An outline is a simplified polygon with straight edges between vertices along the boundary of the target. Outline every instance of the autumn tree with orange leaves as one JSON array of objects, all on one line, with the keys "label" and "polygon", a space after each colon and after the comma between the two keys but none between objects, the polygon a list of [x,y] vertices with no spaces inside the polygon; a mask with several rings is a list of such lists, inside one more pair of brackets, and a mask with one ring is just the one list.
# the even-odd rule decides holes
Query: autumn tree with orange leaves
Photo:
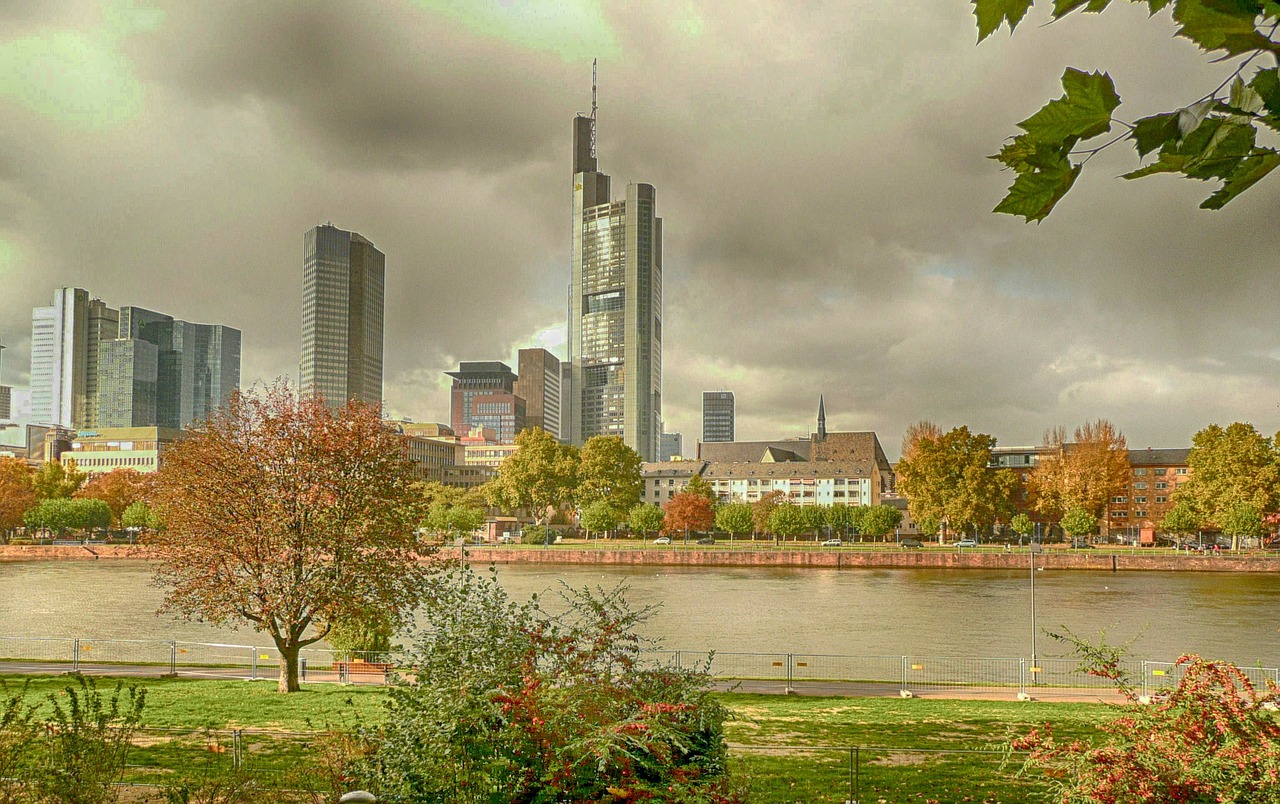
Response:
[{"label": "autumn tree with orange leaves", "polygon": [[131,505],[145,498],[154,477],[126,468],[119,468],[105,473],[92,475],[72,496],[76,498],[101,500],[107,504],[111,511],[112,527],[121,527],[121,515]]},{"label": "autumn tree with orange leaves", "polygon": [[424,513],[403,449],[403,439],[380,421],[378,409],[355,402],[334,410],[315,397],[297,397],[285,383],[279,383],[260,393],[235,394],[228,405],[169,451],[158,475],[155,499],[167,527],[149,538],[159,563],[155,578],[166,590],[164,609],[219,625],[246,624],[269,635],[280,654],[279,691],[297,692],[299,650],[324,638],[334,623],[365,622],[379,616],[398,627],[420,601],[429,567],[418,560],[430,552],[416,532]]},{"label": "autumn tree with orange leaves", "polygon": [[1124,494],[1128,486],[1131,471],[1126,441],[1122,432],[1106,419],[1099,419],[1076,428],[1070,440],[1064,427],[1057,427],[1045,433],[1044,443],[1050,453],[1042,456],[1028,483],[1037,511],[1058,520],[1070,509],[1079,508],[1104,521],[1106,508],[1111,497]]},{"label": "autumn tree with orange leaves", "polygon": [[14,529],[23,525],[24,512],[36,504],[36,494],[32,484],[33,471],[24,460],[14,458],[0,457],[0,535],[6,535]]},{"label": "autumn tree with orange leaves", "polygon": [[689,492],[682,492],[677,494],[664,505],[665,517],[663,527],[664,532],[671,536],[672,534],[711,530],[714,526],[715,516],[710,500],[700,494]]}]

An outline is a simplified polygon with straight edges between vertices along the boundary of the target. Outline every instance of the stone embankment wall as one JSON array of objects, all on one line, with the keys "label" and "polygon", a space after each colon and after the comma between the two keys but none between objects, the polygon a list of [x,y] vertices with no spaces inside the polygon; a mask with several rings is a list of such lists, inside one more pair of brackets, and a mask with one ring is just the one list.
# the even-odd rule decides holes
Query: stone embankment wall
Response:
[{"label": "stone embankment wall", "polygon": [[[1028,555],[1021,553],[916,550],[861,552],[833,550],[714,550],[641,548],[554,549],[507,547],[468,549],[468,558],[476,564],[503,563],[638,566],[805,567],[842,569],[881,568],[979,569],[1028,569]],[[1129,571],[1280,572],[1280,557],[1258,557],[1158,555],[1085,551],[1047,550],[1036,557],[1036,566],[1054,570]],[[127,545],[57,546],[0,545],[0,561],[146,559],[150,556],[145,548]],[[447,549],[444,554],[457,553]]]}]

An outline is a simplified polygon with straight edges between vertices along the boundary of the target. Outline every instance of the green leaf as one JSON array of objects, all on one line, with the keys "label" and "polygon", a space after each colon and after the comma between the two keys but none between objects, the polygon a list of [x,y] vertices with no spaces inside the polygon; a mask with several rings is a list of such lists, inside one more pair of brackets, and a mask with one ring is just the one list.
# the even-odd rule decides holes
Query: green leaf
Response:
[{"label": "green leaf", "polygon": [[1032,116],[1018,124],[1034,139],[1048,143],[1061,143],[1072,137],[1087,139],[1109,131],[1111,127],[1111,114],[1120,103],[1120,99],[1109,76],[1103,73],[1087,73],[1068,67],[1062,78],[1065,95],[1048,103]]},{"label": "green leaf", "polygon": [[1170,4],[1174,0],[1147,0],[1148,7],[1151,15],[1154,15]]},{"label": "green leaf", "polygon": [[1003,22],[1007,20],[1011,33],[1025,16],[1031,7],[1034,0],[972,0],[979,33],[978,40],[980,42],[996,31]]},{"label": "green leaf", "polygon": [[1195,137],[1188,137],[1181,147],[1183,153],[1195,154],[1185,167],[1184,171],[1188,177],[1197,179],[1228,178],[1235,173],[1242,159],[1252,152],[1257,133],[1252,125],[1214,118],[1208,121],[1196,133],[1207,131],[1211,134],[1197,155],[1192,149],[1195,145]]},{"label": "green leaf", "polygon": [[1086,13],[1099,13],[1104,10],[1110,4],[1111,0],[1055,0],[1054,4],[1053,15],[1055,19],[1070,13],[1078,8],[1087,4]]},{"label": "green leaf", "polygon": [[1261,95],[1250,86],[1245,85],[1241,78],[1237,76],[1232,83],[1230,91],[1229,104],[1232,108],[1241,112],[1252,115],[1260,111],[1264,104]]},{"label": "green leaf", "polygon": [[1224,50],[1229,54],[1233,55],[1261,49],[1270,50],[1274,44],[1256,30],[1255,23],[1260,7],[1258,3],[1245,0],[1179,0],[1172,15],[1181,26],[1176,34],[1192,41],[1207,51]]},{"label": "green leaf", "polygon": [[1205,209],[1220,209],[1237,196],[1251,187],[1280,165],[1280,153],[1270,149],[1257,149],[1253,154],[1241,161],[1233,174],[1228,178],[1223,187],[1206,199],[1200,206]]},{"label": "green leaf", "polygon": [[1140,156],[1144,156],[1162,147],[1167,143],[1177,139],[1179,135],[1179,130],[1177,122],[1177,112],[1156,115],[1140,119],[1136,122],[1130,138],[1134,140]]},{"label": "green leaf", "polygon": [[1250,82],[1250,86],[1258,95],[1261,99],[1265,108],[1273,115],[1280,115],[1280,78],[1277,68],[1267,68],[1259,71]]},{"label": "green leaf", "polygon": [[1005,198],[995,207],[994,212],[1023,216],[1027,222],[1043,220],[1071,187],[1079,174],[1081,166],[1071,164],[1065,154],[1059,154],[1057,160],[1027,172],[1020,173],[1009,189]]}]

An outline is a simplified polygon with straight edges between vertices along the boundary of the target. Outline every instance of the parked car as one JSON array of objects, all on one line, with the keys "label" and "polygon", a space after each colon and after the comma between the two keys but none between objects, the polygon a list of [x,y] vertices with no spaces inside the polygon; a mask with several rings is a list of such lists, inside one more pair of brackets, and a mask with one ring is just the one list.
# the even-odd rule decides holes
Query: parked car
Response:
[{"label": "parked car", "polygon": [[907,538],[909,539],[902,539],[900,542],[901,547],[906,548],[922,548],[923,545],[921,541],[917,539]]},{"label": "parked car", "polygon": [[519,537],[510,533],[504,533],[499,538],[499,542],[503,544],[511,544],[519,542]]},{"label": "parked car", "polygon": [[1088,539],[1082,538],[1075,538],[1070,545],[1072,549],[1093,549],[1094,545],[1090,543]]},{"label": "parked car", "polygon": [[653,544],[658,545],[669,545],[672,543],[670,538],[663,536],[664,537],[659,537],[653,540]]},{"label": "parked car", "polygon": [[712,537],[708,536],[700,538],[696,541],[696,544],[701,545],[714,545],[717,541]]},{"label": "parked car", "polygon": [[972,539],[962,539],[956,542],[955,541],[955,546],[960,548],[973,547],[977,546],[976,540]]},{"label": "parked car", "polygon": [[842,539],[838,538],[831,538],[822,542],[820,546],[827,547],[837,547],[842,546]]}]

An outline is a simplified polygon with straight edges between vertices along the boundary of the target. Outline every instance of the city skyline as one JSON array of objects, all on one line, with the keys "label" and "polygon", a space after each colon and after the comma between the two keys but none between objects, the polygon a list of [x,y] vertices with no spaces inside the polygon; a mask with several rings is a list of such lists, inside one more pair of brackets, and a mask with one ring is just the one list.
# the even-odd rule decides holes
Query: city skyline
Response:
[{"label": "city skyline", "polygon": [[[832,397],[832,428],[876,430],[892,453],[904,428],[921,417],[992,433],[1004,443],[1035,444],[1046,427],[1104,416],[1121,426],[1133,447],[1181,445],[1209,421],[1253,420],[1263,432],[1280,427],[1280,335],[1266,316],[1280,292],[1268,278],[1278,233],[1252,231],[1280,196],[1275,181],[1264,182],[1220,214],[1198,211],[1201,187],[1110,179],[1136,165],[1132,152],[1104,152],[1050,220],[1035,228],[989,213],[1009,181],[985,157],[1056,89],[1063,65],[1110,70],[1132,116],[1179,105],[1226,74],[1172,39],[1169,17],[1117,6],[1103,20],[1079,14],[1040,32],[1038,10],[1011,40],[1000,36],[977,47],[967,3],[925,11],[889,2],[809,12],[766,3],[753,23],[714,3],[641,15],[585,2],[463,12],[431,3],[361,16],[330,6],[205,9],[108,2],[95,11],[21,4],[1,11],[0,53],[32,67],[9,76],[0,105],[0,341],[6,344],[4,385],[29,386],[30,311],[65,286],[243,325],[245,386],[296,375],[301,305],[296,233],[329,218],[370,237],[396,259],[387,290],[386,398],[391,413],[438,420],[448,408],[442,372],[464,360],[545,345],[564,358],[565,278],[571,257],[564,197],[568,146],[564,121],[587,108],[591,58],[600,57],[601,140],[612,174],[659,187],[665,230],[664,418],[673,432],[697,433],[702,389],[733,386],[750,406],[736,421],[739,439],[803,434],[818,393]],[[307,44],[340,31],[366,59]],[[1239,243],[1233,254],[1209,256],[1208,243]],[[501,308],[502,316],[479,315],[469,302]],[[55,82],[39,66],[69,64]],[[335,117],[330,101],[353,112]]]}]

